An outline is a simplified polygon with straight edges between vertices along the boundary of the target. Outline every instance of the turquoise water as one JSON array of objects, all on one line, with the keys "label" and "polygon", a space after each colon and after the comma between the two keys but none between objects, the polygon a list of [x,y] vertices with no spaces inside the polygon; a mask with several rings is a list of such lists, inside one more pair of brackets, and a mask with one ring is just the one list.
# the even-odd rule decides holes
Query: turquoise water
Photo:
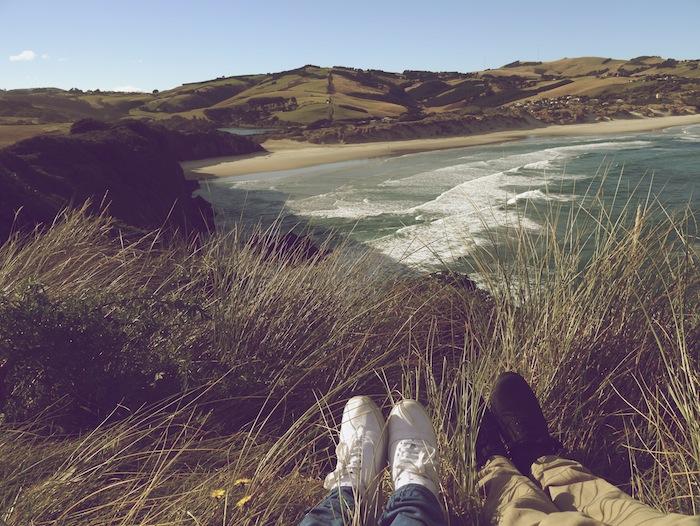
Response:
[{"label": "turquoise water", "polygon": [[[270,223],[280,216],[286,224],[309,224],[317,230],[331,229],[345,234],[391,259],[422,270],[430,270],[467,258],[477,245],[489,243],[519,221],[523,227],[536,231],[541,228],[540,204],[556,202],[564,215],[602,185],[609,206],[619,208],[631,194],[633,200],[646,200],[649,189],[672,211],[688,207],[700,212],[700,124],[647,133],[595,137],[535,138],[509,143],[331,164],[295,170],[267,173],[209,181],[201,194],[215,206],[219,226],[224,229],[233,221]],[[602,171],[608,171],[607,178],[596,176]]]},{"label": "turquoise water", "polygon": [[275,129],[271,128],[248,128],[231,127],[227,128],[222,128],[219,130],[238,135],[245,136],[257,135],[275,131]]}]

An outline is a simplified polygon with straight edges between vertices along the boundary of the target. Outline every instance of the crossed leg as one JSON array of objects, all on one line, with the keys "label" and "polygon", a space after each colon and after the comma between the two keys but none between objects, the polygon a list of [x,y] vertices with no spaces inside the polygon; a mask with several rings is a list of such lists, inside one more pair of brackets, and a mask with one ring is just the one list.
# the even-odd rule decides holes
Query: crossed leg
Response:
[{"label": "crossed leg", "polygon": [[559,510],[545,492],[532,481],[518,471],[511,461],[502,456],[495,456],[485,464],[480,473],[480,487],[486,492],[486,499],[483,510],[484,515],[489,524],[497,526],[605,526],[600,522],[575,511],[563,511]]},{"label": "crossed leg", "polygon": [[549,496],[559,510],[575,510],[610,526],[700,526],[700,517],[694,517],[678,514],[661,512],[636,500],[612,484],[594,475],[579,463],[575,461],[555,456],[549,456],[538,459],[532,466],[532,474]]},{"label": "crossed leg", "polygon": [[544,526],[548,525],[581,526],[700,526],[700,518],[658,511],[636,500],[608,482],[592,474],[578,462],[555,456],[541,457],[532,466],[532,474],[541,487],[527,477],[521,474],[507,458],[496,455],[480,471],[480,486],[487,493],[483,511],[490,524],[501,526]]}]

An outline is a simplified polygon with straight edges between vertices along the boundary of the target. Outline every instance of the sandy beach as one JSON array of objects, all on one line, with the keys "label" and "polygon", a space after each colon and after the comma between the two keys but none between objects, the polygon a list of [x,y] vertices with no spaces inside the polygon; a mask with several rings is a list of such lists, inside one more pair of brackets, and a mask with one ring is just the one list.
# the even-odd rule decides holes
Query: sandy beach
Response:
[{"label": "sandy beach", "polygon": [[522,139],[530,137],[583,136],[642,132],[682,125],[700,124],[700,114],[676,116],[570,125],[559,125],[533,129],[502,131],[477,135],[454,137],[348,144],[320,145],[289,140],[269,140],[262,145],[269,152],[245,156],[223,157],[196,161],[182,162],[182,166],[188,178],[195,179],[236,176],[255,173],[294,169],[322,164],[352,160],[405,154],[409,153],[497,143]]}]

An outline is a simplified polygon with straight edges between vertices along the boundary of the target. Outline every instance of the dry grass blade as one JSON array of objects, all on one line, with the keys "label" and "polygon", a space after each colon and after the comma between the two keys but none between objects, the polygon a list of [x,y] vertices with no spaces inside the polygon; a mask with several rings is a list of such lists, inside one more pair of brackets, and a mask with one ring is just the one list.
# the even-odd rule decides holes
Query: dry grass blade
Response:
[{"label": "dry grass blade", "polygon": [[[272,232],[259,232],[251,238],[238,229],[191,244],[161,239],[156,232],[132,243],[113,239],[108,217],[88,218],[79,212],[63,215],[50,230],[22,239],[16,237],[0,248],[0,308],[6,317],[0,336],[0,363],[14,366],[0,430],[0,517],[7,525],[293,525],[322,494],[321,479],[333,464],[335,425],[347,397],[367,393],[386,406],[401,396],[414,396],[426,404],[438,431],[442,463],[442,489],[451,524],[477,523],[480,503],[474,464],[474,441],[480,416],[478,403],[497,373],[506,368],[518,370],[534,383],[554,430],[568,448],[589,467],[658,508],[696,513],[700,510],[700,276],[693,214],[673,218],[651,197],[605,207],[602,197],[593,193],[565,214],[555,208],[541,211],[540,233],[516,224],[502,246],[475,248],[474,265],[490,296],[381,267],[370,254],[349,259],[343,250],[311,261],[261,250],[258,241]],[[368,521],[379,512],[377,500],[355,519]],[[80,364],[51,361],[52,354],[83,357]],[[112,382],[100,398],[87,395],[102,382]],[[70,377],[61,396],[47,387]],[[49,354],[43,346],[49,333],[54,342]]]}]

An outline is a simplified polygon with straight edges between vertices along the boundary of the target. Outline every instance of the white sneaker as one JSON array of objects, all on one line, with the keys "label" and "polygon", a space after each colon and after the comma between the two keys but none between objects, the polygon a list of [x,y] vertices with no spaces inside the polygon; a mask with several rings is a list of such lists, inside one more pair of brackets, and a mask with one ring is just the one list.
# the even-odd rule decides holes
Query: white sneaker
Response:
[{"label": "white sneaker", "polygon": [[324,487],[328,490],[339,487],[351,487],[356,491],[365,491],[376,483],[386,463],[386,422],[379,407],[367,396],[358,396],[350,399],[344,408],[339,436],[339,441],[336,448],[337,468],[325,478]]},{"label": "white sneaker", "polygon": [[439,497],[439,482],[438,469],[437,442],[432,423],[424,408],[417,402],[413,400],[403,400],[395,405],[389,416],[388,422],[389,448],[389,461],[395,490],[408,484],[419,484],[425,487]]}]

